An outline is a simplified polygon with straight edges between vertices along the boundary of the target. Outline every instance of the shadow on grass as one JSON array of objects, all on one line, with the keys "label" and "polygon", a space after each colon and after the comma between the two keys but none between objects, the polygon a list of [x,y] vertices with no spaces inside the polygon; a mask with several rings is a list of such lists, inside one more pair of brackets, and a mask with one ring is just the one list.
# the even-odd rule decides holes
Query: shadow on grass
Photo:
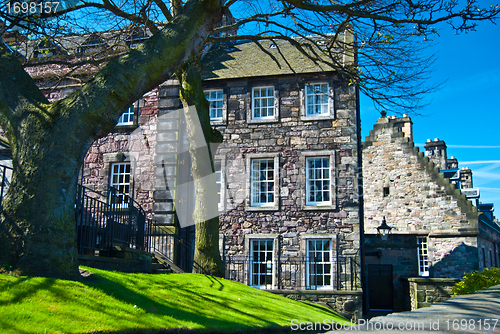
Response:
[{"label": "shadow on grass", "polygon": [[[15,291],[0,300],[0,306],[19,304],[33,305],[32,298],[44,298],[44,307],[36,306],[32,315],[26,315],[24,309],[2,319],[0,316],[0,328],[10,333],[33,333],[23,325],[24,320],[44,322],[39,326],[30,328],[47,328],[48,332],[79,333],[91,332],[96,334],[100,331],[119,334],[174,333],[287,333],[292,331],[287,325],[294,317],[303,316],[308,310],[313,311],[320,310],[326,315],[338,316],[333,312],[314,305],[310,308],[299,311],[292,305],[283,302],[276,296],[257,289],[251,289],[238,283],[210,276],[198,275],[179,277],[167,275],[157,276],[153,279],[149,276],[122,276],[112,273],[95,273],[80,282],[62,281],[46,278],[23,278],[10,282],[0,282],[8,290]],[[296,302],[299,308],[302,303]]]},{"label": "shadow on grass", "polygon": [[[219,294],[216,298],[210,298],[210,294],[205,293],[201,294],[196,292],[191,288],[189,283],[180,283],[169,281],[161,288],[175,292],[174,296],[170,295],[167,299],[158,298],[154,299],[126,287],[126,285],[98,274],[94,274],[94,280],[82,283],[100,291],[124,303],[133,305],[137,308],[149,313],[162,316],[168,316],[173,318],[180,323],[192,323],[208,330],[219,329],[225,330],[254,329],[256,328],[233,321],[234,317],[207,317],[209,314],[199,309],[201,303],[210,300],[211,306],[215,308],[220,308],[221,312],[219,314],[233,313],[239,318],[245,318],[246,322],[256,321],[260,326],[271,327],[279,326],[275,323],[257,316],[244,312],[234,307],[229,306],[229,299],[224,298]],[[216,291],[222,291],[225,287],[217,278],[209,277],[213,289],[217,284]],[[129,332],[132,333],[143,333],[142,329]],[[129,333],[125,331],[119,331],[116,333]],[[109,316],[116,316],[113,311]],[[171,329],[164,329],[166,334]],[[172,329],[174,334],[179,329]],[[176,301],[171,299],[176,297]]]},{"label": "shadow on grass", "polygon": [[29,288],[23,288],[21,293],[18,293],[10,299],[6,300],[0,300],[0,306],[10,304],[19,303],[26,299],[28,299],[41,289],[48,289],[55,283],[56,279],[50,278],[37,278],[38,283],[33,284],[33,279],[29,277],[23,277],[11,276],[17,279],[13,282],[7,282],[2,285],[4,290],[15,289],[19,290],[18,287],[22,284],[29,284]]},{"label": "shadow on grass", "polygon": [[111,334],[230,334],[275,334],[298,333],[305,333],[301,331],[294,331],[288,326],[286,327],[275,327],[255,328],[247,327],[239,329],[223,330],[190,329],[160,329],[156,331],[152,331],[151,329],[135,329],[115,331],[107,331],[102,333]]}]

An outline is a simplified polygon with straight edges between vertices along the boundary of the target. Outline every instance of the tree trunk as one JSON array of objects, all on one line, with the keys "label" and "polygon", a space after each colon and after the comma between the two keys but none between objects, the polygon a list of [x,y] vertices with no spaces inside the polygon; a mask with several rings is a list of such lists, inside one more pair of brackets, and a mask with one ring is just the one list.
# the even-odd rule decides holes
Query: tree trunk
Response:
[{"label": "tree trunk", "polygon": [[2,206],[0,229],[0,267],[20,274],[74,279],[78,277],[75,216],[74,210],[77,175],[84,156],[93,141],[113,130],[121,113],[136,100],[166,80],[193,56],[200,52],[208,35],[221,17],[221,0],[188,0],[173,21],[138,48],[104,66],[91,81],[66,98],[54,103],[49,103],[15,57],[0,42],[0,122],[12,148],[13,160],[13,180]]},{"label": "tree trunk", "polygon": [[[78,257],[76,243],[76,228],[74,208],[79,161],[83,158],[82,153],[87,150],[80,147],[80,151],[68,142],[58,143],[49,139],[52,135],[45,133],[45,139],[33,147],[29,145],[21,145],[18,149],[14,162],[15,166],[11,184],[7,195],[2,204],[2,215],[3,219],[1,235],[2,251],[9,252],[1,255],[5,267],[23,275],[57,277],[73,279],[78,278]],[[36,142],[37,133],[24,139],[25,142]]]},{"label": "tree trunk", "polygon": [[[193,216],[196,234],[193,272],[206,273],[220,277],[224,277],[224,265],[221,259],[219,248],[219,226],[217,189],[213,158],[210,143],[222,143],[222,135],[211,128],[209,114],[209,106],[202,88],[199,63],[195,65],[188,62],[177,75],[180,82],[180,97],[184,107],[186,120],[186,130],[190,146],[190,153],[192,164],[191,170],[195,187],[195,206]],[[207,149],[197,149],[203,145],[207,145]],[[203,138],[199,132],[200,126],[203,132]]]}]

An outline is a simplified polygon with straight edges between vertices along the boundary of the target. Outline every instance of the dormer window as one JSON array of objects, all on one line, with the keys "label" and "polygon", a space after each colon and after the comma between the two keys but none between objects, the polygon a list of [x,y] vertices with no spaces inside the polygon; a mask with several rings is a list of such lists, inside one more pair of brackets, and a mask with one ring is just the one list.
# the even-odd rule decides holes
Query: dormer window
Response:
[{"label": "dormer window", "polygon": [[60,48],[55,43],[50,40],[43,40],[38,43],[34,50],[34,57],[37,58],[50,57],[58,54],[61,53]]},{"label": "dormer window", "polygon": [[117,126],[127,126],[134,125],[135,112],[135,108],[134,105],[132,105],[121,115],[118,121]]},{"label": "dormer window", "polygon": [[130,48],[134,48],[141,44],[149,38],[149,36],[146,32],[145,29],[137,29],[133,31],[133,32],[129,37],[127,43]]},{"label": "dormer window", "polygon": [[107,45],[104,40],[97,35],[93,34],[87,38],[84,43],[82,43],[78,49],[78,53],[91,53],[100,51],[106,47]]}]

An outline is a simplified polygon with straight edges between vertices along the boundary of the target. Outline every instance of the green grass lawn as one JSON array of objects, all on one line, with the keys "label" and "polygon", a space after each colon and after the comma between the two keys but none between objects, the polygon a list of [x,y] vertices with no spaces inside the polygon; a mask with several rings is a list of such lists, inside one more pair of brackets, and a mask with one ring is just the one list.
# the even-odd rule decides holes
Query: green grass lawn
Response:
[{"label": "green grass lawn", "polygon": [[90,268],[84,268],[93,274],[80,282],[36,277],[20,277],[0,274],[0,333],[74,333],[119,332],[154,333],[160,329],[171,328],[183,328],[228,331],[263,328],[268,327],[290,326],[292,318],[302,322],[322,322],[326,319],[344,322],[343,318],[324,308],[295,301],[227,280],[199,274],[131,274],[107,271]]}]

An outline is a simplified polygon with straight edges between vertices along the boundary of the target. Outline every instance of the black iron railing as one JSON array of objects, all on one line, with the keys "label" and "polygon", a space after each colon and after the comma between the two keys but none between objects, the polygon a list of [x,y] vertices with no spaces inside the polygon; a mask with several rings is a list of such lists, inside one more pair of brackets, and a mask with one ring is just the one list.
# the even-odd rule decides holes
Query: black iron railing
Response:
[{"label": "black iron railing", "polygon": [[125,194],[119,193],[116,189],[111,187],[106,195],[101,194],[78,184],[78,191],[75,209],[77,229],[77,238],[78,250],[80,254],[93,254],[97,251],[104,252],[111,251],[113,246],[118,246],[134,248],[144,250],[148,248],[146,232],[147,222],[146,216],[144,211],[139,204],[132,200],[132,198]]},{"label": "black iron railing", "polygon": [[10,185],[10,183],[12,172],[12,167],[7,166],[3,165],[0,164],[0,183],[1,181],[0,188],[0,206],[1,206],[3,198],[5,195]]},{"label": "black iron railing", "polygon": [[313,259],[275,260],[266,263],[255,261],[248,257],[227,257],[225,263],[225,278],[243,283],[249,285],[269,289],[319,290],[355,290],[361,288],[359,258],[348,256],[338,256],[330,262],[318,262]]},{"label": "black iron railing", "polygon": [[194,268],[196,272],[208,273],[203,267],[194,261],[194,246],[178,235],[171,231],[171,227],[151,224],[146,231],[149,241],[149,251],[152,253],[156,253],[164,257],[177,266],[185,272],[192,272]]}]

